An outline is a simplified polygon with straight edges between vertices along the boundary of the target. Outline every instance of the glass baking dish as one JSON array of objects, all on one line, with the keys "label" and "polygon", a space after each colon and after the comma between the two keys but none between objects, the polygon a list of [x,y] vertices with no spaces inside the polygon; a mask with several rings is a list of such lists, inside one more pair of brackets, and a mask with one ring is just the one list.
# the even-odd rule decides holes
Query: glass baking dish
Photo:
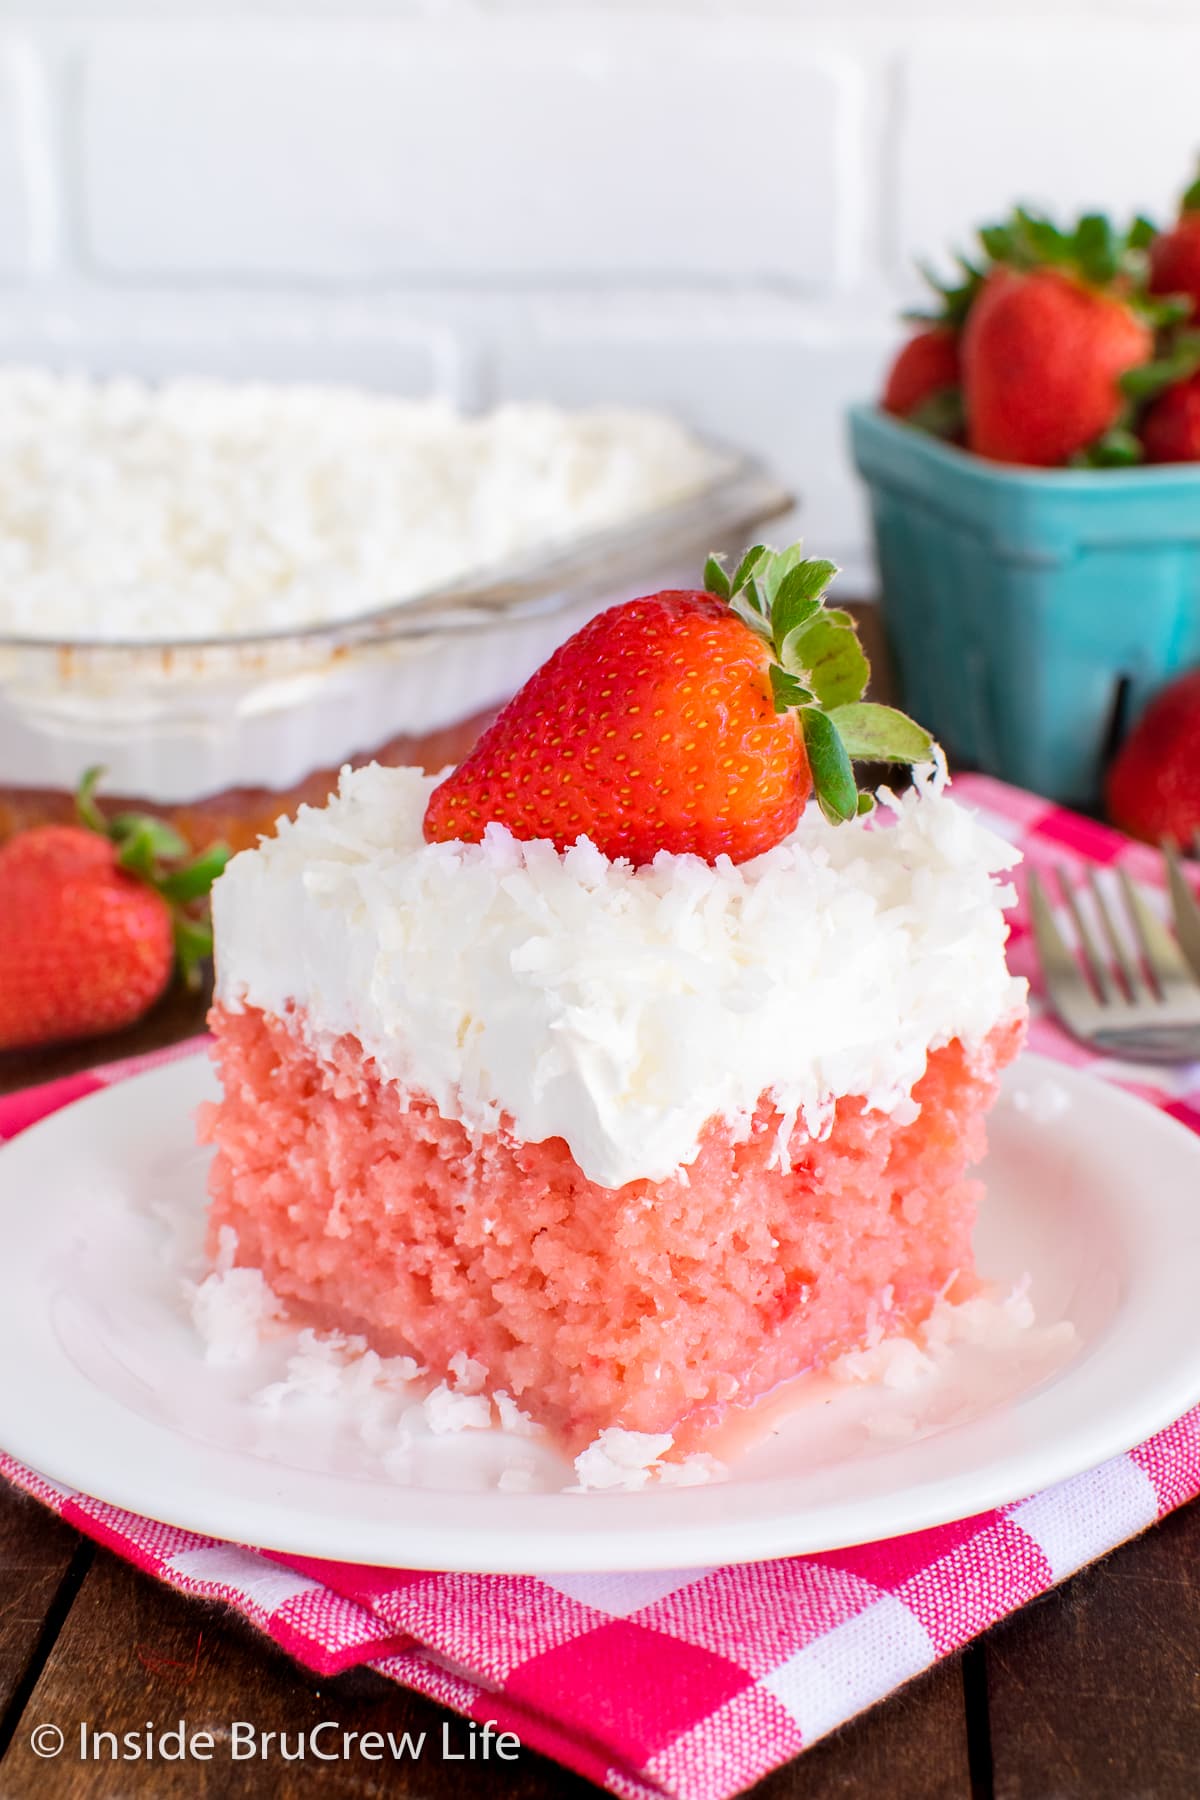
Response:
[{"label": "glass baking dish", "polygon": [[791,498],[758,461],[713,447],[720,460],[713,481],[684,499],[615,528],[559,544],[504,567],[337,622],[276,633],[198,641],[47,641],[0,636],[0,840],[31,824],[68,817],[79,778],[92,765],[104,766],[103,799],[162,813],[198,848],[221,837],[236,848],[252,843],[282,814],[326,798],[344,762],[415,763],[432,772],[460,760],[493,715],[558,643],[602,607],[665,586],[695,586],[709,550],[741,551],[766,521],[790,509]]}]

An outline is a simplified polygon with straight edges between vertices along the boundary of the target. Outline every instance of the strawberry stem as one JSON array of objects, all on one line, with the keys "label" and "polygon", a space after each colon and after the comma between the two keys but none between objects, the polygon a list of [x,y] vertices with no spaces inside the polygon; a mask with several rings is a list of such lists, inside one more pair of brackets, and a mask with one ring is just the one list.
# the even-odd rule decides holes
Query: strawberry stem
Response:
[{"label": "strawberry stem", "polygon": [[1133,289],[1133,298],[1140,303],[1145,297],[1146,251],[1157,234],[1155,225],[1139,214],[1124,232],[1118,232],[1106,216],[1098,213],[1083,214],[1071,229],[1063,230],[1045,215],[1017,206],[1006,220],[980,228],[978,238],[989,262],[1025,271],[1046,267],[1061,268],[1093,286],[1107,288],[1118,282]]},{"label": "strawberry stem", "polygon": [[185,986],[194,991],[200,984],[201,965],[212,954],[212,934],[207,897],[214,881],[220,875],[233,852],[223,843],[214,844],[187,862],[188,845],[178,832],[157,816],[125,812],[107,820],[94,799],[105,770],[98,766],[86,770],[75,796],[76,811],[81,824],[114,844],[119,866],[159,894],[171,911],[177,967]]},{"label": "strawberry stem", "polygon": [[105,772],[102,766],[93,766],[86,771],[81,780],[75,796],[76,813],[81,823],[87,828],[105,837],[109,836],[108,825],[95,803],[94,793]]},{"label": "strawberry stem", "polygon": [[958,255],[956,259],[963,278],[958,281],[943,282],[928,262],[918,261],[916,266],[919,273],[936,297],[936,305],[930,310],[919,309],[906,312],[903,317],[912,322],[933,325],[945,325],[957,331],[963,325],[985,279],[985,271],[964,257]]},{"label": "strawberry stem", "polygon": [[804,558],[800,542],[779,553],[757,544],[742,556],[731,578],[718,555],[709,556],[704,573],[706,591],[727,602],[743,622],[772,652],[769,674],[776,712],[797,711],[817,802],[832,824],[871,810],[871,795],[860,793],[851,767],[854,759],[912,764],[931,760],[933,741],[925,730],[897,709],[863,701],[870,669],[851,614],[825,605],[826,588],[839,571],[832,562]]}]

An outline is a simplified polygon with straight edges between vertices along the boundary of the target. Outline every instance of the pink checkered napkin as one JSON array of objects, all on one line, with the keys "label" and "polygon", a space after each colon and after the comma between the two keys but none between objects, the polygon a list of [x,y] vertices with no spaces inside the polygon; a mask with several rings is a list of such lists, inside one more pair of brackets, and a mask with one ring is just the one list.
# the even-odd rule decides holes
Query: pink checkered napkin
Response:
[{"label": "pink checkered napkin", "polygon": [[[496,1577],[387,1570],[272,1555],[164,1526],[60,1488],[0,1454],[0,1472],[86,1533],[176,1589],[232,1605],[306,1666],[326,1675],[363,1663],[475,1719],[489,1719],[620,1796],[725,1800],[1056,1582],[1200,1493],[1199,1407],[1159,1435],[1099,1468],[1021,1502],[940,1528],[858,1548],[739,1567],[605,1575]],[[1027,863],[1120,862],[1142,881],[1159,880],[1157,857],[1102,828],[992,780],[963,777],[955,791],[1026,852]],[[1039,1015],[1031,1033],[1037,1050],[1120,1082],[1200,1132],[1200,1073],[1138,1070],[1092,1058]],[[0,1139],[76,1098],[147,1066],[142,1058],[0,1100]],[[1035,975],[1021,880],[1010,958],[1019,972]]]}]

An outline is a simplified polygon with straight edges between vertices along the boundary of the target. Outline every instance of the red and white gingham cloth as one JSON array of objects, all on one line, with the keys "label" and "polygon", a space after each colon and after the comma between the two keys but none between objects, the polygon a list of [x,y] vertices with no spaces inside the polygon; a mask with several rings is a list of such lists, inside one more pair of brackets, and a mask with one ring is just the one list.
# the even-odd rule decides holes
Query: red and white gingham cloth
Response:
[{"label": "red and white gingham cloth", "polygon": [[[495,1577],[388,1570],[265,1554],[155,1523],[53,1485],[0,1454],[0,1471],[92,1537],[179,1590],[230,1604],[308,1667],[327,1675],[363,1663],[477,1720],[489,1719],[620,1796],[725,1800],[1077,1569],[1200,1493],[1199,1407],[1164,1432],[1103,1466],[1022,1502],[947,1526],[863,1547],[739,1567],[607,1575]],[[1099,826],[988,779],[966,777],[955,788],[1038,866],[1079,860],[1124,864],[1139,880],[1159,880],[1158,858]],[[1037,1016],[1031,1038],[1037,1050],[1116,1080],[1200,1132],[1200,1071],[1154,1073],[1096,1060]],[[103,1068],[0,1101],[0,1137],[10,1136],[57,1108],[165,1058],[160,1056]],[[1019,973],[1036,974],[1022,903],[1015,918],[1010,959]],[[194,1043],[164,1055],[195,1053]]]}]

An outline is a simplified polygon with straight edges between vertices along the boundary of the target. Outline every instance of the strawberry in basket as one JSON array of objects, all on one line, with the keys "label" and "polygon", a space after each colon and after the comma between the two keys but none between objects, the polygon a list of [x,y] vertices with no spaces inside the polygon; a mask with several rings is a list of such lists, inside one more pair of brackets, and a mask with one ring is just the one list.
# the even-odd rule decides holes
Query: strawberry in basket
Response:
[{"label": "strawberry in basket", "polygon": [[1189,304],[1188,316],[1193,319],[1200,313],[1200,178],[1183,194],[1178,221],[1170,230],[1159,235],[1150,248],[1149,291],[1158,296],[1184,296]]},{"label": "strawberry in basket", "polygon": [[961,331],[983,278],[980,271],[964,259],[959,259],[962,278],[958,283],[943,284],[928,267],[921,270],[938,299],[933,311],[909,313],[910,322],[920,326],[898,352],[887,374],[881,403],[885,411],[935,435],[960,440],[963,432],[963,408],[961,388]]},{"label": "strawberry in basket", "polygon": [[956,440],[986,459],[1028,466],[1111,466],[1143,460],[1138,410],[1200,365],[1194,346],[1178,328],[1193,304],[1187,297],[1150,294],[1147,282],[1155,228],[1141,217],[1122,235],[1100,214],[1085,215],[1068,231],[1021,207],[1007,221],[979,231],[981,253],[973,262],[959,257],[962,280],[947,286],[926,272],[940,299],[936,312],[916,316],[923,326],[902,348],[889,373],[882,401],[884,409],[927,431]]},{"label": "strawberry in basket", "polygon": [[1121,238],[1099,214],[1086,216],[1069,235],[1044,219],[1019,209],[1008,224],[986,228],[980,238],[993,263],[971,308],[963,333],[962,356],[968,446],[979,455],[1004,462],[1050,467],[1074,461],[1135,461],[1140,449],[1128,427],[1130,400],[1122,378],[1154,360],[1156,312],[1138,283],[1139,260],[1152,231],[1143,221]]}]

